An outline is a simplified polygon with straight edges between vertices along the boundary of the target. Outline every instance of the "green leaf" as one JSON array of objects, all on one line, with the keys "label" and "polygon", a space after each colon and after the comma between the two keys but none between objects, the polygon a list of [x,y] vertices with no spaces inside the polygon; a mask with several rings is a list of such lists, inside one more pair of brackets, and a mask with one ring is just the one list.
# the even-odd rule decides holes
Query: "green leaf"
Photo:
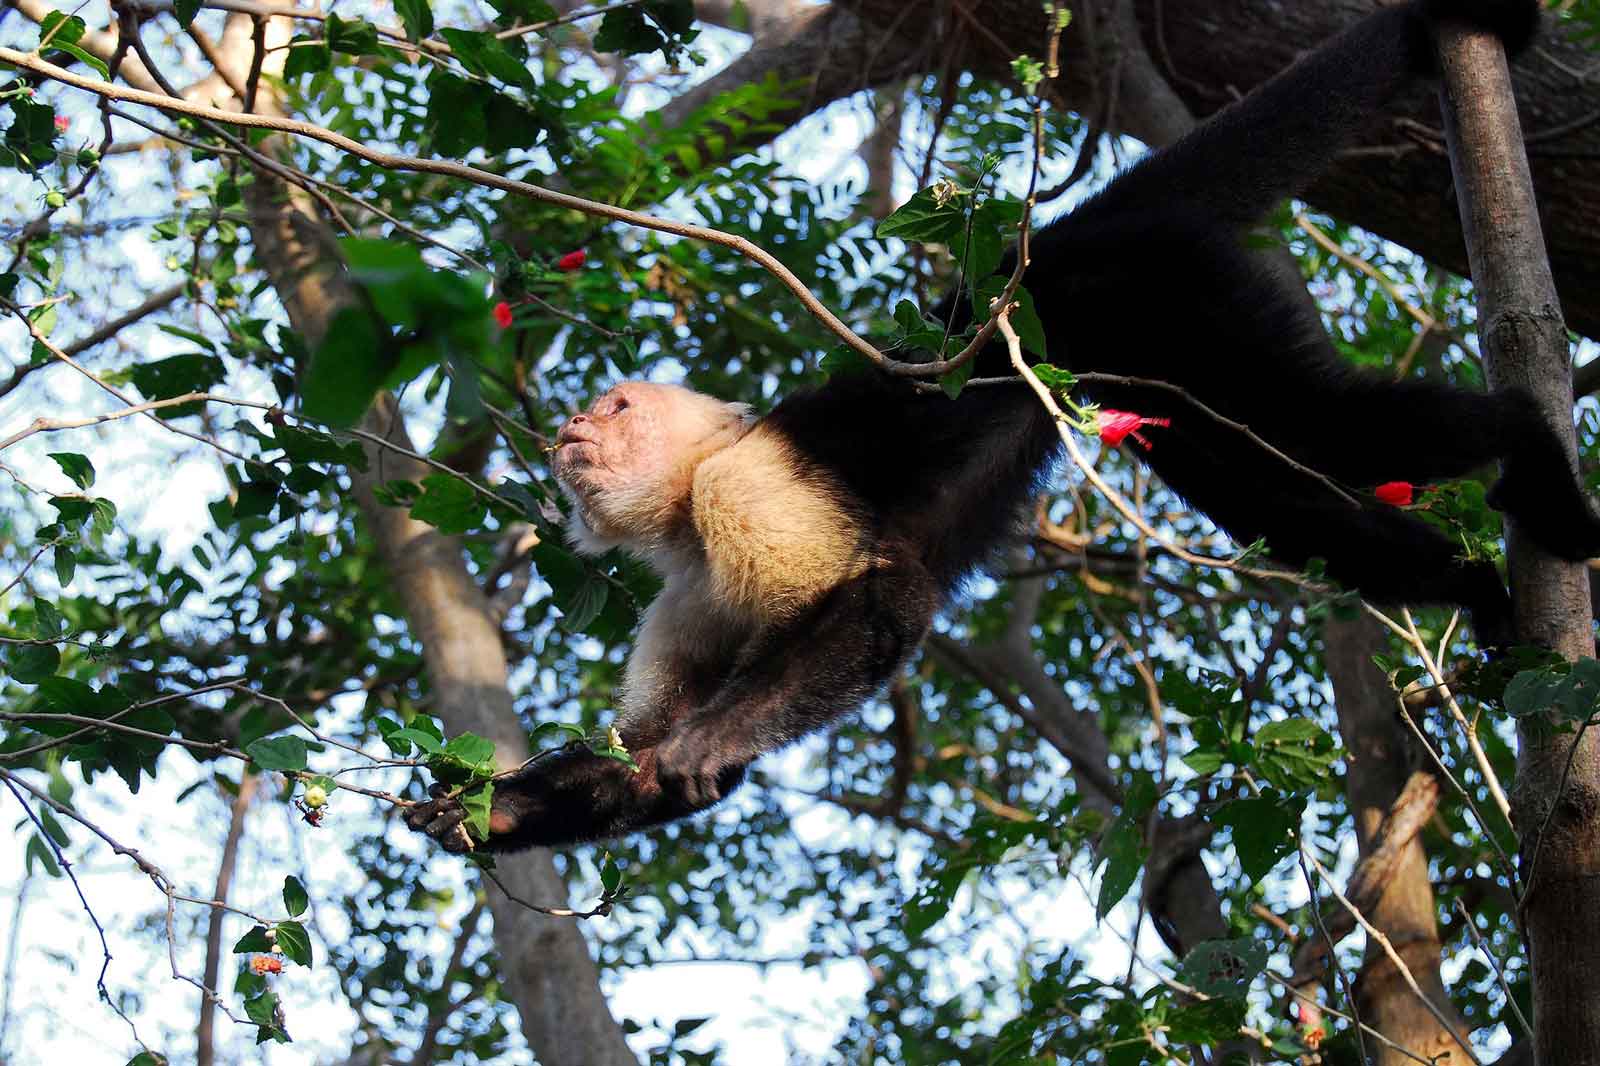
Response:
[{"label": "green leaf", "polygon": [[60,868],[50,847],[38,833],[32,833],[24,849],[25,873],[31,874],[36,863],[50,877],[61,877]]},{"label": "green leaf", "polygon": [[531,90],[537,87],[534,78],[524,63],[510,52],[504,42],[491,33],[445,28],[439,34],[449,44],[456,59],[472,73],[493,78]]},{"label": "green leaf", "polygon": [[75,573],[77,562],[76,553],[72,547],[66,544],[57,544],[53,551],[55,572],[60,585],[65,586],[71,582]]},{"label": "green leaf", "polygon": [[1101,840],[1098,855],[1107,862],[1102,876],[1096,904],[1096,917],[1103,919],[1130,890],[1144,864],[1147,854],[1143,839],[1143,826],[1141,820],[1119,817]]},{"label": "green leaf", "polygon": [[307,744],[301,737],[289,735],[263,738],[254,742],[244,750],[261,770],[294,772],[305,770],[307,763]]},{"label": "green leaf", "polygon": [[469,766],[477,766],[490,763],[494,757],[495,749],[493,741],[481,736],[465,732],[453,738],[443,747],[443,753],[457,758]]},{"label": "green leaf", "polygon": [[262,925],[256,925],[246,932],[235,944],[232,950],[232,954],[268,953],[272,951],[273,942],[267,937],[267,928]]},{"label": "green leaf", "polygon": [[509,24],[515,21],[526,25],[553,21],[559,17],[554,7],[545,0],[489,0],[499,14],[497,21],[503,24]]},{"label": "green leaf", "polygon": [[683,45],[693,40],[697,33],[691,30],[694,15],[691,0],[648,0],[637,7],[614,8],[606,13],[593,39],[595,50],[602,52],[616,52],[626,55],[643,53],[660,49],[669,62],[676,62]]},{"label": "green leaf", "polygon": [[485,781],[482,785],[468,790],[459,797],[460,802],[466,813],[466,824],[474,839],[485,842],[489,836],[489,825],[494,787],[493,781]]},{"label": "green leaf", "polygon": [[1166,1022],[1166,1037],[1176,1043],[1181,1044],[1216,1046],[1238,1036],[1239,1029],[1246,1020],[1247,1005],[1243,998],[1243,991],[1248,988],[1248,984],[1234,991],[1235,998],[1218,998],[1206,1001],[1183,1004],[1167,1015]]},{"label": "green leaf", "polygon": [[296,35],[290,42],[290,48],[284,63],[283,76],[286,81],[291,81],[301,75],[318,73],[330,69],[332,51],[324,41],[304,35]]},{"label": "green leaf", "polygon": [[344,19],[330,12],[325,22],[324,35],[332,51],[359,56],[379,54],[380,50],[376,27],[361,19]]},{"label": "green leaf", "polygon": [[93,502],[81,497],[70,497],[54,496],[47,501],[58,513],[58,519],[62,525],[72,529],[79,526],[92,517],[94,512]]},{"label": "green leaf", "polygon": [[408,742],[431,754],[438,754],[442,752],[444,745],[440,740],[425,732],[414,728],[408,728],[399,730],[389,735],[385,740]]},{"label": "green leaf", "polygon": [[117,511],[115,504],[110,500],[102,498],[95,498],[91,503],[93,529],[98,533],[105,535],[110,533],[114,530]]},{"label": "green leaf", "polygon": [[239,486],[233,509],[236,518],[269,517],[280,502],[280,488],[276,483],[268,481],[251,481]]},{"label": "green leaf", "polygon": [[551,721],[539,722],[530,733],[530,742],[548,733],[565,733],[570,735],[573,739],[582,740],[588,736],[587,730],[582,726],[570,723]]},{"label": "green leaf", "polygon": [[561,625],[570,632],[582,632],[601,614],[609,596],[609,584],[597,576],[589,575],[570,598],[560,602],[563,613]]},{"label": "green leaf", "polygon": [[138,1054],[128,1062],[126,1066],[169,1066],[169,1061],[166,1056],[157,1053],[145,1051]]},{"label": "green leaf", "polygon": [[310,418],[341,427],[353,425],[364,414],[383,383],[387,368],[380,358],[381,340],[371,315],[362,309],[346,307],[338,313],[313,357],[302,385],[305,412]]},{"label": "green leaf", "polygon": [[313,952],[310,937],[304,926],[297,921],[285,921],[276,924],[276,944],[286,958],[303,966],[312,966]]},{"label": "green leaf", "polygon": [[50,38],[45,50],[57,50],[65,52],[94,69],[102,79],[109,77],[109,69],[105,62],[79,46],[87,27],[83,19],[75,15],[69,16],[53,10],[46,13],[40,24],[41,39]]},{"label": "green leaf", "polygon": [[1255,977],[1265,968],[1269,954],[1268,945],[1246,937],[1210,940],[1196,945],[1185,957],[1179,969],[1180,979],[1204,995],[1243,1002]]},{"label": "green leaf", "polygon": [[410,510],[410,517],[434,526],[445,534],[461,534],[480,527],[487,520],[488,510],[475,489],[459,477],[440,473],[430,475],[422,480],[422,494]]},{"label": "green leaf", "polygon": [[1009,235],[1005,232],[983,224],[975,219],[969,233],[964,229],[953,238],[951,250],[969,281],[978,281],[993,275],[1000,265]]},{"label": "green leaf", "polygon": [[174,7],[174,13],[179,26],[187,30],[201,8],[201,0],[175,0]]},{"label": "green leaf", "polygon": [[1233,844],[1243,872],[1254,881],[1259,881],[1283,858],[1296,849],[1295,835],[1306,800],[1300,796],[1287,796],[1267,789],[1260,796],[1234,800],[1213,811],[1208,820],[1215,826],[1232,828]]},{"label": "green leaf", "polygon": [[56,646],[48,644],[8,644],[3,646],[3,659],[7,671],[13,680],[21,684],[35,684],[54,674],[60,664],[60,652]]},{"label": "green leaf", "polygon": [[276,1020],[278,1007],[278,997],[272,991],[268,990],[244,1000],[245,1015],[253,1022],[265,1029],[272,1029]]},{"label": "green leaf", "polygon": [[1600,661],[1586,657],[1570,664],[1556,664],[1539,669],[1521,671],[1507,684],[1503,699],[1506,711],[1517,718],[1547,716],[1572,722],[1588,722],[1600,709]]},{"label": "green leaf", "polygon": [[309,904],[308,892],[299,878],[293,875],[287,875],[284,880],[282,888],[282,896],[288,914],[293,917],[297,917],[305,912]]},{"label": "green leaf", "polygon": [[95,471],[93,465],[86,456],[76,453],[54,453],[47,453],[71,480],[81,489],[86,490],[95,483]]},{"label": "green leaf", "polygon": [[293,463],[322,463],[345,466],[358,470],[367,469],[367,459],[358,441],[343,441],[330,434],[313,429],[285,424],[273,425],[272,433],[273,441],[285,452],[285,456]]},{"label": "green leaf", "polygon": [[[195,392],[207,392],[226,378],[226,367],[221,358],[208,352],[196,352],[173,356],[149,362],[136,363],[129,371],[130,379],[144,396],[152,400],[163,400]],[[154,414],[165,419],[176,418],[198,413],[203,405],[198,401],[156,410]]]},{"label": "green leaf", "polygon": [[942,205],[938,204],[931,190],[925,189],[916,193],[903,205],[878,223],[875,234],[881,238],[896,237],[907,241],[952,244],[960,237],[966,225],[966,215],[961,203],[964,198],[958,197]]},{"label": "green leaf", "polygon": [[433,34],[434,23],[432,13],[428,0],[395,0],[395,8],[405,29],[408,40],[414,43]]},{"label": "green leaf", "polygon": [[605,858],[600,871],[601,881],[604,892],[607,896],[614,895],[623,882],[623,870],[614,858],[608,854]]}]

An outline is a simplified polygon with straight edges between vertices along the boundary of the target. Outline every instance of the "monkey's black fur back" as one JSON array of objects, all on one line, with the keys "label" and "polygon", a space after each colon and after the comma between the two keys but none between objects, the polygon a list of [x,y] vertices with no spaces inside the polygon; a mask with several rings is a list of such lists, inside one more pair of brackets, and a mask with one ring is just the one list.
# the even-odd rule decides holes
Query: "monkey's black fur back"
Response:
[{"label": "monkey's black fur back", "polygon": [[[1218,413],[1241,423],[1300,463],[1358,491],[1389,481],[1421,482],[1463,475],[1497,459],[1506,466],[1491,498],[1555,554],[1577,559],[1600,553],[1600,529],[1560,447],[1524,394],[1478,394],[1422,381],[1398,382],[1355,371],[1334,351],[1306,294],[1243,244],[1243,230],[1320,174],[1404,85],[1434,70],[1430,18],[1454,14],[1496,31],[1514,50],[1529,41],[1539,16],[1535,0],[1426,0],[1375,13],[1170,147],[1153,154],[1077,210],[1035,235],[1025,281],[1044,326],[1053,362],[1079,372],[1100,372],[1169,383]],[[928,567],[947,588],[985,559],[1056,452],[1056,430],[1026,388],[971,388],[955,400],[913,392],[902,382],[872,373],[837,376],[818,390],[788,398],[772,416],[805,451],[839,473],[894,535],[921,546]],[[1166,389],[1089,385],[1085,392],[1104,405],[1171,419],[1171,428],[1149,428],[1147,461],[1168,484],[1244,544],[1263,537],[1276,558],[1297,566],[1322,557],[1331,576],[1379,603],[1445,602],[1470,607],[1482,639],[1496,644],[1510,639],[1510,600],[1491,565],[1459,563],[1454,542],[1409,514],[1371,499],[1358,507]],[[980,356],[979,377],[1010,373],[1004,349],[996,343]]]}]

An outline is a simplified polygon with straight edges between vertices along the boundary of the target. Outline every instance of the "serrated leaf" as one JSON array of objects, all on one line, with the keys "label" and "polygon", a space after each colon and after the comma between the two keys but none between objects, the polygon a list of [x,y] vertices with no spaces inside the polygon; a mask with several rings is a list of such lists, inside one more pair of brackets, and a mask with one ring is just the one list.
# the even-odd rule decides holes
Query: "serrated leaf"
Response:
[{"label": "serrated leaf", "polygon": [[878,223],[875,233],[880,238],[896,237],[904,240],[925,243],[953,243],[962,233],[966,225],[966,215],[959,198],[940,206],[930,190],[924,189],[916,193],[904,204]]},{"label": "serrated leaf", "polygon": [[495,750],[493,740],[466,732],[453,738],[443,748],[443,754],[451,755],[472,766],[489,763],[493,758]]},{"label": "serrated leaf", "polygon": [[313,951],[309,934],[303,925],[297,921],[284,921],[276,924],[276,943],[284,957],[303,966],[311,967],[313,959]]}]

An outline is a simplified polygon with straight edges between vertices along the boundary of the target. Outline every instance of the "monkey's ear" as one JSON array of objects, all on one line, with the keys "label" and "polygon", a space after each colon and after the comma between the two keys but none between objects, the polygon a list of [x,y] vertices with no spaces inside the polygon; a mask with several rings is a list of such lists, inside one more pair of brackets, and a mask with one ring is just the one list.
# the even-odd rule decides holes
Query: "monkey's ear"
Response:
[{"label": "monkey's ear", "polygon": [[727,405],[733,415],[747,427],[752,425],[759,420],[751,405],[746,403],[738,402],[731,402]]}]

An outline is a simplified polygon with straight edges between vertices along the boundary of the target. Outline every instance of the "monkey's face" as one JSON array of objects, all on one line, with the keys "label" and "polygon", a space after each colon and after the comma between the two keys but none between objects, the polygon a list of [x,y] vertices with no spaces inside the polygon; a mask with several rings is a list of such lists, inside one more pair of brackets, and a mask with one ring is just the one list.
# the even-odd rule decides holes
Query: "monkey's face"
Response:
[{"label": "monkey's face", "polygon": [[581,549],[600,551],[619,544],[648,550],[657,546],[686,522],[694,468],[707,456],[737,440],[745,426],[743,405],[728,404],[677,386],[630,381],[614,387],[564,424],[557,437],[552,470],[575,505],[572,534]]}]

